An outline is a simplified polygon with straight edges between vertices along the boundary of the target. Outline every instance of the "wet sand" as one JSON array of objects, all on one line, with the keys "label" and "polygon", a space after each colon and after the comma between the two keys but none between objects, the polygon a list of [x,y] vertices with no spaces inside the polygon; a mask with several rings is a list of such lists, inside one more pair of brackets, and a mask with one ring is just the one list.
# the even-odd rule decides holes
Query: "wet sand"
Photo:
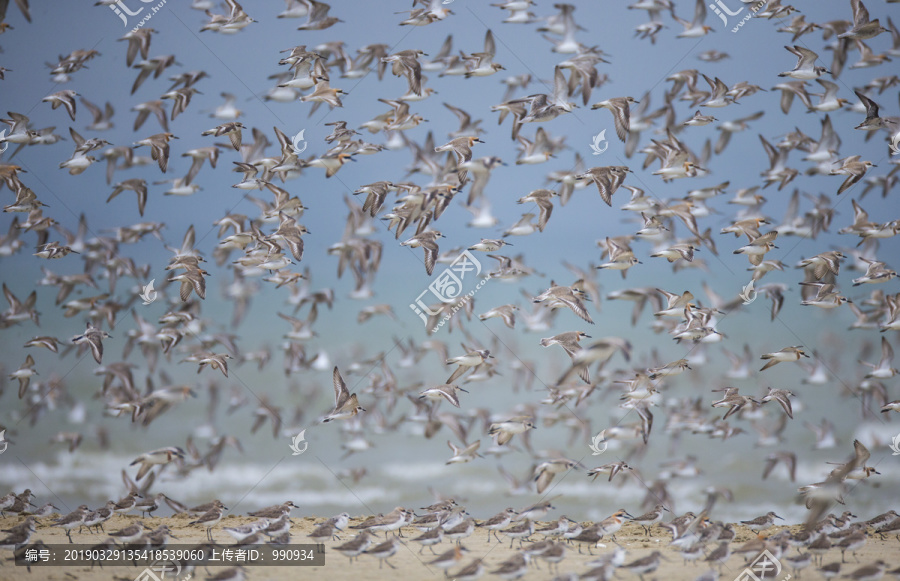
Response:
[{"label": "wet sand", "polygon": [[[354,530],[340,533],[341,540],[325,543],[325,567],[276,566],[246,567],[246,578],[281,580],[328,578],[337,581],[391,579],[443,579],[443,570],[427,564],[435,557],[427,546],[420,555],[420,545],[408,540],[420,534],[417,528],[403,529],[405,543],[389,561],[397,568],[392,570],[386,563],[380,570],[378,559],[365,554],[350,564],[348,558],[334,551],[334,547],[353,537]],[[644,580],[692,581],[711,568],[701,560],[686,565],[676,549],[668,545],[670,534],[655,526],[651,536],[646,536],[640,526],[628,523],[616,534],[616,541],[627,550],[626,564],[659,549],[666,558],[655,572],[644,575]],[[3,549],[0,581],[85,579],[103,581],[134,580],[144,567],[126,566],[78,566],[33,568],[30,574],[13,564],[10,551]],[[515,554],[519,543],[515,541],[511,550],[508,538],[500,544],[494,539],[487,543],[487,532],[477,528],[474,534],[461,543],[469,550],[457,566],[449,568],[450,577],[475,558],[482,558],[486,566],[485,579],[500,579],[490,573],[503,561]],[[186,516],[157,517],[117,516],[105,524],[106,531],[114,531],[140,520],[151,529],[167,523],[175,537],[169,543],[188,544],[206,542],[205,528],[188,525],[191,519]],[[900,541],[894,535],[882,540],[874,534],[857,554],[859,564],[849,552],[840,574],[848,574],[860,566],[884,559],[891,567],[900,565]],[[602,546],[592,548],[593,557],[584,545],[580,555],[577,547],[571,545],[559,567],[560,575],[571,572],[581,574],[589,570],[588,562],[600,555],[611,552],[615,545],[605,538]],[[31,540],[56,545],[68,545],[64,530],[48,526],[52,519],[46,517]],[[255,518],[231,515],[223,519],[213,530],[213,538],[224,546],[234,546],[234,539],[221,527],[252,523]],[[307,543],[306,536],[322,518],[293,517],[291,543]],[[748,562],[744,555],[732,555],[720,569],[720,579],[726,581],[736,579]],[[546,562],[538,559],[522,579],[552,579],[557,573],[549,570]],[[95,545],[106,539],[104,534],[72,533],[74,543]],[[193,574],[193,579],[207,579],[229,567],[211,565],[208,570],[200,566]],[[755,533],[739,525],[732,549],[756,537]],[[833,547],[824,557],[825,564],[841,560],[841,552]],[[800,578],[817,579],[822,576],[811,566],[800,571]],[[17,517],[0,518],[0,528],[6,529],[22,521]],[[637,575],[619,568],[615,578],[639,580]],[[799,575],[784,561],[784,569],[778,577],[781,581],[790,573],[794,579]],[[439,554],[453,547],[447,539],[434,548]],[[764,535],[774,534],[784,527],[771,527]],[[788,555],[797,555],[797,549],[790,549]],[[353,518],[351,524],[361,522],[362,518]],[[534,535],[534,540],[542,540],[541,535]],[[377,533],[378,538],[384,539],[384,533]],[[707,554],[716,547],[707,547]]]}]

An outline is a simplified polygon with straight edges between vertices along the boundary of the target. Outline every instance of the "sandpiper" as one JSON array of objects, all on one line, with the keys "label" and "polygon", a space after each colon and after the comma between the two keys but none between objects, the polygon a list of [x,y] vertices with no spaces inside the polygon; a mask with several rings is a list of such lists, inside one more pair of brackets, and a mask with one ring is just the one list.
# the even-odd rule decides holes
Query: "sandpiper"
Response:
[{"label": "sandpiper", "polygon": [[510,507],[482,522],[477,524],[478,527],[484,527],[489,530],[488,535],[487,542],[490,543],[491,536],[493,533],[499,543],[500,540],[497,531],[501,530],[507,527],[518,514],[513,508]]},{"label": "sandpiper", "polygon": [[103,353],[103,346],[102,341],[106,338],[111,338],[111,335],[88,322],[85,330],[83,334],[74,336],[70,341],[74,344],[81,345],[86,343],[90,348],[95,361],[99,364],[101,364]]},{"label": "sandpiper", "polygon": [[645,535],[649,535],[651,530],[654,525],[662,521],[663,517],[663,511],[670,512],[663,504],[657,504],[651,511],[635,517],[632,517],[631,521],[639,524],[645,529]]},{"label": "sandpiper", "polygon": [[358,404],[356,393],[350,394],[346,384],[343,379],[337,366],[333,368],[333,384],[335,395],[335,405],[333,409],[322,421],[327,422],[335,420],[349,419],[355,416],[361,411],[367,411],[363,407]]},{"label": "sandpiper", "polygon": [[87,505],[80,505],[77,509],[58,519],[50,526],[55,527],[60,527],[64,529],[68,538],[70,543],[74,542],[71,537],[71,531],[76,528],[81,527],[84,521],[85,516],[88,512],[88,508]]},{"label": "sandpiper", "polygon": [[783,519],[773,511],[767,512],[767,514],[748,521],[739,521],[752,530],[759,531],[767,529],[774,525],[774,519]]},{"label": "sandpiper", "polygon": [[626,142],[630,128],[630,105],[640,103],[631,96],[608,99],[591,105],[592,110],[603,108],[610,110],[614,118],[616,134],[622,142]]},{"label": "sandpiper", "polygon": [[197,519],[188,523],[191,525],[198,524],[206,527],[206,531],[207,539],[212,542],[214,540],[211,533],[212,528],[221,521],[225,511],[225,507],[221,508],[216,506],[209,510]]},{"label": "sandpiper", "polygon": [[534,524],[530,519],[526,518],[525,519],[501,531],[505,535],[510,538],[510,550],[512,547],[513,543],[517,538],[520,542],[520,546],[524,539],[531,536],[534,532]]},{"label": "sandpiper", "polygon": [[130,465],[142,464],[136,476],[136,480],[141,480],[155,465],[165,465],[174,461],[181,461],[185,456],[184,451],[179,447],[166,447],[144,453],[131,462]]},{"label": "sandpiper", "polygon": [[440,231],[434,230],[428,230],[416,235],[401,243],[401,246],[406,246],[412,248],[423,248],[425,258],[424,262],[426,271],[429,276],[432,274],[439,254],[439,248],[436,240],[444,236]]},{"label": "sandpiper", "polygon": [[145,527],[141,521],[135,521],[134,523],[122,529],[108,533],[110,537],[124,544],[132,543],[144,536]]},{"label": "sandpiper", "polygon": [[139,499],[144,498],[141,494],[135,491],[133,491],[114,504],[113,508],[114,512],[122,515],[126,514],[135,508]]}]

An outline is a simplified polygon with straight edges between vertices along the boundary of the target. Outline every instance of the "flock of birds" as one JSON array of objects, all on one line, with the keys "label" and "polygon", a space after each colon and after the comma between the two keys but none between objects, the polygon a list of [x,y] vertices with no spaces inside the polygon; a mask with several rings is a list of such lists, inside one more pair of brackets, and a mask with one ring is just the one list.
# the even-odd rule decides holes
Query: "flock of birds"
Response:
[{"label": "flock of birds", "polygon": [[[871,530],[882,538],[895,534],[900,541],[900,516],[893,509],[862,522],[851,511],[829,515],[811,528],[792,531],[786,527],[766,537],[760,533],[773,528],[780,517],[773,511],[739,525],[757,534],[738,545],[736,525],[710,520],[706,515],[715,501],[715,493],[700,515],[689,512],[679,516],[669,515],[664,503],[636,517],[621,509],[599,522],[579,522],[564,516],[545,524],[537,521],[555,507],[546,500],[517,511],[511,507],[479,522],[451,497],[415,511],[399,506],[387,514],[353,519],[345,512],[317,523],[309,533],[292,536],[291,512],[296,506],[291,500],[246,513],[253,522],[221,528],[233,541],[230,545],[215,540],[212,531],[219,525],[228,509],[218,498],[191,508],[161,493],[145,498],[136,492],[92,510],[85,504],[62,516],[51,502],[32,509],[34,496],[29,488],[20,494],[11,493],[0,499],[0,511],[26,517],[4,532],[8,535],[0,541],[0,548],[13,551],[13,559],[31,569],[25,553],[49,548],[43,539],[31,542],[39,523],[62,529],[72,544],[72,531],[102,532],[108,538],[87,548],[88,555],[121,548],[134,551],[165,548],[171,539],[178,539],[166,523],[151,528],[142,520],[167,503],[178,515],[191,519],[188,525],[206,528],[207,542],[195,544],[186,557],[168,563],[189,579],[200,568],[218,565],[216,551],[253,548],[262,544],[287,545],[293,542],[315,543],[320,553],[326,547],[349,558],[349,564],[364,555],[396,569],[390,560],[402,548],[416,542],[420,547],[414,557],[425,567],[437,569],[456,580],[474,581],[489,571],[485,556],[468,558],[473,552],[462,543],[480,529],[486,534],[486,542],[496,548],[509,538],[508,556],[496,564],[489,573],[513,581],[545,563],[554,581],[608,581],[621,569],[639,577],[656,572],[664,559],[709,566],[696,581],[716,581],[726,572],[731,556],[744,558],[752,566],[762,554],[799,577],[801,571],[813,565],[827,580],[840,574],[855,581],[876,581],[886,573],[900,577],[900,569],[882,559],[860,566],[857,554],[866,544]],[[623,530],[631,540],[641,541],[656,525],[672,535],[669,545],[679,554],[676,560],[657,549],[641,556],[630,556],[615,535]],[[572,548],[589,553],[585,572],[560,574],[560,565]],[[248,568],[231,566],[206,578],[212,581],[244,581]],[[612,551],[596,555],[591,548],[608,546],[615,545]],[[842,560],[824,564],[825,556],[839,552]],[[114,518],[120,528],[108,531],[103,527]],[[434,548],[446,541],[451,547],[439,553]],[[357,531],[352,539],[340,538],[340,534]],[[95,557],[90,569],[103,562]],[[856,560],[857,566],[847,560],[847,553]],[[141,511],[141,518],[126,514]],[[384,542],[377,536],[384,531]]]},{"label": "flock of birds", "polygon": [[[799,289],[799,308],[852,310],[854,336],[880,337],[880,360],[872,363],[873,342],[862,338],[855,383],[842,388],[859,401],[863,421],[884,421],[899,410],[891,339],[900,328],[900,292],[891,294],[897,274],[878,245],[900,233],[900,217],[871,218],[864,208],[867,193],[890,196],[900,176],[900,118],[881,115],[900,78],[892,73],[851,89],[839,81],[843,69],[884,67],[900,54],[900,32],[890,18],[872,18],[861,0],[851,0],[847,19],[813,23],[783,1],[743,2],[757,21],[779,22],[794,68],[771,76],[773,86],[733,83],[688,68],[666,76],[662,107],[650,109],[651,94],[609,97],[608,55],[589,42],[574,5],[559,2],[547,16],[533,0],[510,0],[493,6],[506,12],[503,26],[537,30],[560,59],[547,86],[527,72],[502,79],[506,93],[499,103],[471,112],[444,102],[460,124],[443,141],[430,131],[420,143],[407,133],[427,122],[414,108],[450,75],[484,89],[501,70],[494,33],[487,29],[480,52],[454,54],[451,35],[435,54],[374,43],[351,50],[343,40],[297,46],[268,57],[281,68],[260,99],[316,111],[325,103],[336,117],[348,95],[335,84],[388,73],[406,80],[407,91],[355,130],[334,120],[324,153],[303,157],[298,139],[275,126],[275,151],[267,130],[246,125],[231,93],[209,115],[219,124],[195,137],[179,132],[178,116],[197,114],[191,102],[209,80],[202,69],[175,74],[168,89],[158,78],[180,64],[174,55],[150,56],[156,30],[144,25],[124,34],[127,67],[137,73],[130,94],[152,90],[161,96],[133,105],[135,140],[114,145],[100,136],[117,122],[112,104],[99,105],[72,89],[56,90],[27,112],[8,111],[1,137],[0,190],[9,190],[3,212],[16,214],[0,242],[2,259],[28,253],[47,263],[36,286],[57,288],[55,303],[65,317],[80,320],[70,339],[38,334],[21,346],[23,364],[2,376],[18,383],[17,392],[0,385],[4,406],[1,428],[13,444],[19,430],[62,408],[83,422],[89,404],[72,394],[56,360],[73,351],[79,361],[91,354],[105,414],[145,429],[164,414],[205,397],[209,437],[140,454],[134,479],[122,470],[129,496],[93,511],[84,505],[53,523],[67,531],[98,526],[118,512],[159,507],[164,500],[211,530],[228,510],[220,501],[192,510],[151,490],[161,473],[186,479],[194,469],[214,470],[228,447],[244,452],[240,439],[214,429],[224,399],[228,414],[251,409],[251,434],[268,425],[278,440],[306,425],[338,421],[342,449],[349,455],[373,448],[370,435],[403,428],[429,439],[448,428],[449,465],[527,452],[534,463],[523,479],[499,469],[514,491],[549,493],[562,474],[586,468],[589,477],[635,481],[648,490],[642,519],[621,510],[602,522],[580,524],[566,518],[539,532],[533,522],[549,510],[549,502],[477,523],[451,500],[427,509],[425,517],[403,508],[352,526],[365,532],[334,549],[351,557],[371,553],[386,563],[399,547],[397,538],[377,544],[370,533],[427,523],[417,541],[430,547],[443,539],[462,540],[479,525],[519,540],[545,534],[493,572],[510,580],[525,574],[534,557],[558,565],[567,549],[553,538],[594,545],[630,520],[651,527],[674,507],[671,480],[699,476],[697,457],[675,458],[649,479],[636,466],[658,433],[653,418],[663,413],[665,437],[673,441],[694,433],[722,440],[755,431],[760,446],[781,447],[766,458],[762,479],[782,464],[794,483],[798,449],[784,446],[783,431],[803,407],[800,390],[838,389],[828,357],[807,346],[770,345],[766,353],[728,343],[717,325],[759,293],[771,300],[770,319],[776,321],[794,283]],[[315,349],[318,311],[339,301],[335,288],[313,288],[311,276],[329,260],[337,261],[337,277],[352,273],[349,298],[369,302],[390,230],[401,246],[421,250],[427,276],[466,250],[498,261],[485,278],[534,286],[538,272],[523,255],[500,254],[514,237],[539,236],[579,190],[597,188],[601,220],[611,220],[614,198],[638,231],[597,241],[602,264],[593,265],[565,250],[572,278],[479,310],[467,295],[430,305],[426,330],[450,315],[446,331],[425,340],[395,339],[391,350],[339,367]],[[171,252],[160,294],[177,282],[178,297],[163,297],[170,309],[156,321],[145,320],[137,301],[154,301],[154,265],[136,263],[124,250],[163,236],[163,222],[125,224],[97,235],[82,212],[75,233],[16,156],[59,151],[57,127],[32,128],[31,115],[67,124],[74,151],[58,167],[77,177],[105,159],[110,211],[121,210],[120,193],[134,194],[141,217],[149,204],[172,203],[161,196],[195,196],[204,178],[227,159],[240,178],[233,186],[260,211],[253,217],[231,211],[213,221],[192,224]],[[567,150],[564,137],[551,135],[554,120],[591,103],[594,91],[606,94],[589,108],[608,110],[627,159],[643,154],[642,164],[588,167],[578,152],[570,168],[547,173],[547,185],[517,198],[527,211],[501,233],[491,207],[502,200],[491,173],[507,165],[492,149],[475,115],[497,113],[520,149],[515,165],[547,163]],[[853,525],[851,515],[827,515],[854,482],[878,478],[869,450],[857,440],[852,454],[821,479],[797,490],[810,512],[802,533],[781,532],[746,545],[783,555],[800,570],[833,545],[854,552],[865,542],[868,528],[897,531],[896,512]],[[751,281],[740,297],[722,298],[704,283],[700,289],[621,288],[605,293],[605,300],[633,302],[632,323],[672,336],[682,357],[668,362],[660,353],[641,353],[625,335],[595,338],[585,332],[603,298],[600,285],[614,286],[633,268],[706,269],[725,244],[748,259]],[[309,419],[323,388],[310,384],[294,390],[291,412],[277,405],[275,392],[256,395],[237,385],[225,395],[218,380],[178,383],[169,375],[176,366],[195,365],[199,375],[229,378],[229,360],[266,369],[274,355],[269,347],[249,350],[236,332],[263,283],[284,294],[283,372],[293,380],[313,370],[333,370],[334,407]],[[818,139],[795,128],[777,139],[758,136],[769,163],[756,184],[686,186],[683,198],[660,200],[640,180],[704,179],[725,149],[767,111],[721,121],[708,112],[753,102],[760,91],[780,91],[783,115],[804,108],[822,123]],[[413,157],[405,178],[382,174],[345,197],[347,223],[323,256],[304,256],[305,238],[337,234],[312,232],[297,188],[305,173],[323,170],[330,179],[358,157],[404,151]],[[514,389],[508,410],[467,407],[465,385],[511,383],[531,393],[535,365],[504,351],[497,318],[510,330],[550,335],[562,325],[583,327],[539,339],[542,347],[560,346],[568,355],[565,370],[538,401]],[[619,460],[590,469],[558,450],[534,450],[530,431],[556,425],[570,431],[570,442],[591,440],[590,423],[581,418],[588,405],[612,393],[625,413],[593,442],[620,446]],[[707,546],[730,556],[728,526],[708,519],[716,499],[732,497],[729,489],[714,489],[704,510],[672,521],[673,542],[686,560],[710,559]],[[699,38],[711,33],[704,0],[698,0],[691,23],[677,16],[672,0],[638,0],[628,8],[649,14],[635,35],[650,46],[673,23],[684,27],[678,38]],[[5,271],[0,329],[39,326],[38,292]],[[830,246],[791,266],[772,256],[778,240],[831,236],[837,215],[848,246]],[[256,22],[237,1],[227,0],[224,13],[210,0],[193,0],[209,19],[199,31],[231,35]],[[455,242],[448,251],[436,223],[457,205],[472,213],[471,227],[493,230],[500,236]],[[713,385],[681,398],[664,396],[688,371],[699,377],[712,349],[733,364]],[[307,18],[300,31],[323,31],[343,22],[316,0],[290,0],[278,18]],[[400,26],[439,26],[456,18],[453,2],[417,0]],[[798,365],[807,373],[802,387],[769,388],[761,396],[727,384],[749,380],[777,383],[775,364]],[[291,502],[232,535],[240,542],[285,534]],[[95,49],[76,49],[51,66],[50,77],[59,86],[73,81],[88,62],[103,63]],[[216,313],[202,313],[209,279],[231,271],[224,293],[235,308],[229,325]],[[878,164],[854,154],[841,157],[841,139],[856,130],[886,142]],[[628,563],[618,550],[585,579],[605,578],[618,566],[642,575],[656,570],[663,552]],[[406,383],[393,370],[431,367],[434,355],[450,372],[443,384]],[[46,505],[8,531],[3,549],[29,544],[38,519],[57,509]],[[146,532],[138,523],[111,535],[113,542],[166,542],[167,528]],[[781,222],[766,214],[765,189],[781,190],[795,183]],[[820,450],[839,446],[834,428],[825,417],[818,425],[806,420]],[[191,162],[185,176],[163,181],[117,176],[170,170],[181,157]],[[400,317],[387,302],[360,307],[357,322]],[[27,514],[33,495],[28,491],[0,499],[3,512]],[[835,192],[814,194],[803,190],[803,176],[834,176]],[[60,430],[51,440],[74,453],[87,434]],[[430,563],[444,570],[462,564],[459,545]],[[842,269],[857,271],[850,284],[872,290],[850,297],[841,290]],[[888,564],[880,561],[850,575],[861,581],[880,578]],[[219,228],[212,252],[198,244],[196,229]],[[480,558],[454,574],[456,579],[475,579],[485,571]],[[322,540],[349,525],[347,514],[323,524]],[[50,261],[81,262],[73,275],[56,273]],[[852,198],[852,220],[834,210],[842,195]],[[697,55],[704,63],[726,59],[728,54],[712,49]],[[6,1],[1,1],[0,32],[11,36]],[[771,282],[793,265],[801,273],[793,282]],[[857,113],[859,124],[831,120],[840,111]],[[736,209],[719,229],[725,195]],[[94,434],[101,449],[109,446],[109,435],[102,425]],[[0,67],[0,82],[16,84],[16,71]],[[809,45],[833,52],[829,68]],[[775,514],[745,524],[768,529]],[[460,351],[449,345],[453,331],[463,334]],[[367,476],[364,468],[341,474],[355,481]],[[15,0],[30,23],[28,0]],[[343,374],[360,377],[350,390]],[[162,132],[150,134],[151,113]],[[720,131],[714,144],[705,125]],[[494,339],[478,338],[483,327]]]}]

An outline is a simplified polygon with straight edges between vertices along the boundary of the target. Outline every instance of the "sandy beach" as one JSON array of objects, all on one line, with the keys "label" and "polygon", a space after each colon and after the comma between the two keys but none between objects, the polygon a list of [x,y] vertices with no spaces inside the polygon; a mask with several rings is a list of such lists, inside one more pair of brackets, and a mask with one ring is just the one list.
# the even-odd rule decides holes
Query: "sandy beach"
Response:
[{"label": "sandy beach", "polygon": [[[251,566],[246,568],[246,578],[281,580],[295,579],[374,580],[395,578],[410,579],[436,579],[445,577],[441,569],[427,565],[435,557],[427,547],[420,553],[420,545],[409,540],[420,532],[409,526],[402,530],[404,544],[389,560],[397,569],[385,565],[379,570],[377,558],[365,554],[350,564],[347,558],[332,549],[352,537],[350,531],[340,534],[341,540],[325,543],[325,567],[287,566]],[[685,564],[677,549],[669,546],[671,536],[656,526],[649,537],[638,524],[626,523],[616,535],[616,542],[628,551],[624,562],[628,563],[659,550],[664,556],[657,571],[643,575],[645,580],[692,581],[711,568],[702,558]],[[92,567],[82,566],[33,568],[30,574],[12,563],[9,552],[5,550],[3,565],[0,569],[0,581],[15,581],[21,578],[47,580],[87,579],[101,581],[115,581],[136,579],[143,567],[119,566]],[[468,550],[458,565],[449,569],[450,577],[475,558],[483,559],[485,566],[484,578],[501,578],[490,574],[498,565],[518,552],[518,540],[510,550],[509,540],[488,542],[485,530],[477,529],[473,535],[463,540],[462,545]],[[576,546],[570,544],[558,570],[551,573],[543,560],[533,560],[524,579],[552,579],[559,574],[583,574],[591,569],[589,562],[601,555],[612,553],[616,545],[610,540],[604,539],[590,554],[586,545],[580,554]],[[151,529],[166,523],[177,540],[170,541],[179,545],[206,542],[204,528],[189,525],[190,517],[182,515],[160,518],[139,518],[135,516],[116,516],[104,526],[107,531],[117,530],[140,520]],[[840,573],[847,574],[864,565],[883,559],[891,569],[900,562],[900,541],[893,535],[883,540],[873,534],[854,558],[848,551]],[[213,531],[213,538],[224,547],[234,546],[234,539],[221,529],[254,522],[254,517],[226,516]],[[302,544],[315,525],[325,519],[294,516],[290,542]],[[68,545],[64,530],[41,523],[31,541],[40,540],[49,545]],[[733,555],[718,568],[722,580],[736,579],[750,561],[746,555]],[[757,537],[754,532],[738,524],[732,550]],[[77,544],[96,544],[108,537],[101,534],[85,534],[71,534]],[[211,565],[208,570],[202,567],[195,571],[192,578],[208,579],[229,567]],[[824,557],[824,564],[842,561],[839,549],[833,547]],[[799,572],[799,577],[815,579],[823,577],[811,565]],[[777,579],[796,578],[798,574],[783,560],[783,569]],[[18,518],[0,518],[0,527],[7,529],[22,520]],[[615,576],[620,579],[638,579],[637,575],[619,568]],[[434,547],[438,555],[452,548],[451,542],[445,540]],[[765,531],[763,536],[770,536],[786,528],[776,526]],[[786,556],[797,555],[797,549],[790,549]],[[716,546],[711,544],[704,553],[709,554]],[[353,518],[350,525],[361,522],[362,518]],[[793,531],[800,530],[799,526],[786,527]],[[534,535],[533,540],[541,540],[540,535]],[[379,538],[384,539],[384,533],[378,533]]]}]

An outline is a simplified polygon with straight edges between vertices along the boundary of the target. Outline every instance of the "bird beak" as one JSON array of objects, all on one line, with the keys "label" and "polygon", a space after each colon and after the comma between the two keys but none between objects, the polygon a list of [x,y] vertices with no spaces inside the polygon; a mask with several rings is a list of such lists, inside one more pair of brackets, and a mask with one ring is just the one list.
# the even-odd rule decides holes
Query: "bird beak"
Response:
[{"label": "bird beak", "polygon": [[469,391],[463,388],[459,387],[458,388],[459,390],[464,392],[469,393]]}]

